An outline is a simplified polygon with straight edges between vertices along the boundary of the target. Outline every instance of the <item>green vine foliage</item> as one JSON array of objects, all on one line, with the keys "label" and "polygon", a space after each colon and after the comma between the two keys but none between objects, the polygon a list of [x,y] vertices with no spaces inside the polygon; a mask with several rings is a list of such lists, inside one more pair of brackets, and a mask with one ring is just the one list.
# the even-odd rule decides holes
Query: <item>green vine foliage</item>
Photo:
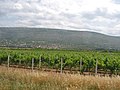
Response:
[{"label": "green vine foliage", "polygon": [[120,52],[113,52],[95,51],[80,51],[60,50],[56,50],[38,49],[1,49],[0,52],[0,65],[2,64],[6,64],[7,62],[8,55],[10,55],[10,64],[15,65],[26,65],[26,67],[30,67],[31,66],[32,58],[34,58],[34,66],[37,67],[39,66],[39,59],[41,59],[41,66],[44,67],[55,69],[60,69],[61,65],[61,58],[63,61],[63,70],[76,70],[80,71],[79,68],[80,70],[80,60],[82,60],[82,69],[81,71],[84,72],[88,71],[89,72],[94,72],[96,64],[96,61],[98,61],[98,71],[103,71],[105,73],[110,72],[108,73],[115,74],[119,74],[120,72]]}]

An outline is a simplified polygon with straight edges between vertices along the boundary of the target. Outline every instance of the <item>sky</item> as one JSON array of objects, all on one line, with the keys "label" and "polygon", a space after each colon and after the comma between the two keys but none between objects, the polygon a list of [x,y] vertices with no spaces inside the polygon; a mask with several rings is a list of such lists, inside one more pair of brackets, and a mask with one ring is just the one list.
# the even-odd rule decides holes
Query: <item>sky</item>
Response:
[{"label": "sky", "polygon": [[55,28],[71,30],[88,31],[98,32],[101,33],[114,36],[120,36],[120,0],[0,0],[0,27],[28,27]]}]

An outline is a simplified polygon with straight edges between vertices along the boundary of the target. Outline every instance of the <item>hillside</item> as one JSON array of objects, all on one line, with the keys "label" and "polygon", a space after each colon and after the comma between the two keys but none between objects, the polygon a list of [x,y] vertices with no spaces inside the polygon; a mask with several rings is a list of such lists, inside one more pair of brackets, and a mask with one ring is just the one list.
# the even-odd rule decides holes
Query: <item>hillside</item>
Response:
[{"label": "hillside", "polygon": [[109,36],[93,32],[83,31],[72,31],[66,30],[54,29],[36,28],[24,28],[16,27],[18,28],[1,27],[0,30],[0,46],[3,47],[24,47],[47,48],[53,48],[70,49],[115,49],[120,50],[120,37]]}]

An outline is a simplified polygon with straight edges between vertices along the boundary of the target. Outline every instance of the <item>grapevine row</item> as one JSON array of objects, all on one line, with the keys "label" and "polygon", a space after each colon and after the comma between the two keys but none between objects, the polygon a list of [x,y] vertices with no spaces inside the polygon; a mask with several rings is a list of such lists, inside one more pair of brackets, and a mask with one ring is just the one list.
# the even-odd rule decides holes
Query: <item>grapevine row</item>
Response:
[{"label": "grapevine row", "polygon": [[7,64],[8,56],[9,54],[10,58],[9,56],[10,61],[10,65],[23,65],[27,67],[29,67],[33,64],[31,62],[34,57],[34,67],[48,68],[53,69],[60,70],[61,66],[61,58],[63,63],[62,68],[63,70],[67,70],[71,71],[74,70],[82,72],[80,73],[89,72],[95,72],[96,64],[97,62],[97,70],[102,72],[105,73],[115,74],[119,75],[120,73],[120,53],[118,52],[111,52],[93,51],[77,51],[59,50],[47,50],[37,49],[39,50],[33,49],[25,49],[27,50],[19,49],[1,49],[0,52],[0,64]]}]

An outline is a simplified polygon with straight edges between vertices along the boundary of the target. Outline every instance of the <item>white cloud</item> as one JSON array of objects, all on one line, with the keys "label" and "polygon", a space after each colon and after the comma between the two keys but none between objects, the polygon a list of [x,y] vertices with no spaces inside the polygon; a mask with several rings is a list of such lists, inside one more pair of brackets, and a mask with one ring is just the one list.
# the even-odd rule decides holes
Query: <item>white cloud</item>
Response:
[{"label": "white cloud", "polygon": [[15,3],[14,6],[15,9],[23,9],[23,6],[21,4],[17,3]]},{"label": "white cloud", "polygon": [[0,26],[17,26],[34,27],[38,27],[57,28],[77,30],[82,30],[93,31],[102,33],[110,35],[119,35],[120,37],[120,1],[118,0],[1,0],[0,3]]}]

